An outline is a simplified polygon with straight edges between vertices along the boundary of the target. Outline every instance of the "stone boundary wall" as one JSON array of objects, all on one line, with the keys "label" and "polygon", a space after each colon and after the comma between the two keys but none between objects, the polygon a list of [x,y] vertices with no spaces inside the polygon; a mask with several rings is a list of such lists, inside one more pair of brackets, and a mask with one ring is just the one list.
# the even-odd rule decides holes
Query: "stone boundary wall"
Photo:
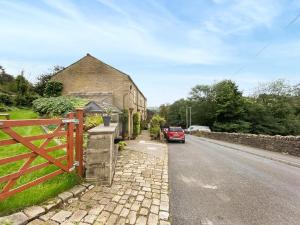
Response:
[{"label": "stone boundary wall", "polygon": [[275,136],[265,135],[248,134],[238,133],[214,132],[197,132],[192,135],[224,141],[232,143],[240,144],[276,152],[285,153],[296,156],[300,156],[300,136],[283,136],[277,135]]}]

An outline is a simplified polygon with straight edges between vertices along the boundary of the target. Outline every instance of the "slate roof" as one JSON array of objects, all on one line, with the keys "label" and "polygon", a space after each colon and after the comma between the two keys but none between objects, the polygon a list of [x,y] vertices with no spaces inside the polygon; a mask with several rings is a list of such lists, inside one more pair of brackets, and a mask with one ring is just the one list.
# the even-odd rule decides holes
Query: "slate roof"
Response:
[{"label": "slate roof", "polygon": [[114,113],[118,113],[119,114],[123,112],[117,107],[111,104],[106,103],[104,106],[104,104],[102,105],[97,104],[95,101],[91,101],[85,105],[85,111],[88,112],[102,113],[104,112],[104,108],[107,107],[112,108],[112,112]]}]

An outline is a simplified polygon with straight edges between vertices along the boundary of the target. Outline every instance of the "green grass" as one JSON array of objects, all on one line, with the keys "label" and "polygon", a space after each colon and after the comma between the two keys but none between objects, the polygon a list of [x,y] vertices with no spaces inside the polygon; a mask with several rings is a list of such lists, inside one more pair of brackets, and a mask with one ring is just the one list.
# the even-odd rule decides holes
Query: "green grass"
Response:
[{"label": "green grass", "polygon": [[[37,204],[57,195],[59,193],[70,188],[80,182],[80,178],[72,173],[64,173],[53,178],[44,183],[38,185],[12,196],[5,200],[0,202],[0,216],[8,214],[30,205]],[[17,187],[44,175],[48,174],[57,170],[57,166],[50,165],[50,166],[22,176],[16,183],[14,187]],[[3,146],[0,147],[0,158],[4,158],[20,154],[31,152],[24,146],[20,144],[13,144],[15,145]],[[11,119],[33,119],[38,118],[38,115],[29,109],[17,109],[17,110],[9,112]],[[19,169],[27,159],[3,165],[0,165],[0,177],[15,172],[19,170]],[[31,126],[29,127],[19,127],[14,129],[17,133],[23,136],[31,136],[45,133],[40,126]],[[65,150],[57,150],[48,154],[56,158],[65,155]],[[47,161],[41,157],[37,157],[32,163],[31,165],[36,165]],[[4,140],[10,137],[1,131],[0,132],[0,140]],[[32,142],[34,145],[39,146],[43,143],[44,139]],[[53,140],[46,146],[49,147],[57,145]],[[5,183],[0,183],[0,191],[4,187]],[[63,164],[67,163],[64,160]]]}]

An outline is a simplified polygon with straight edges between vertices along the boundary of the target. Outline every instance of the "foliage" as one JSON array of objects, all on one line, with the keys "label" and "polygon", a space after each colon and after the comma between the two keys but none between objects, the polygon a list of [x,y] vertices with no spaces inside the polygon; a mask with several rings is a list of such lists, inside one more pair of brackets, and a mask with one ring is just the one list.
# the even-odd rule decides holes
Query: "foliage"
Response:
[{"label": "foliage", "polygon": [[191,90],[189,98],[176,101],[170,105],[162,105],[160,115],[166,115],[168,125],[184,126],[186,118],[185,110],[188,106],[192,107],[192,124],[205,125],[210,127],[215,131],[239,132],[260,134],[300,135],[300,99],[299,84],[294,86],[290,85],[285,80],[279,80],[259,85],[256,89],[253,96],[244,97],[234,82],[229,80],[225,80],[211,85],[197,85]]},{"label": "foliage", "polygon": [[33,102],[33,110],[38,113],[42,116],[52,117],[55,116],[62,116],[69,112],[73,111],[75,108],[73,104],[72,103],[71,98],[67,97],[51,97],[49,98],[40,98],[34,101]]},{"label": "foliage", "polygon": [[6,105],[0,102],[0,112],[5,112],[10,111],[10,107],[9,107]]},{"label": "foliage", "polygon": [[39,96],[32,94],[27,94],[25,95],[17,95],[15,99],[15,104],[16,106],[27,107],[31,107],[33,102],[34,101],[39,98],[37,97]]},{"label": "foliage", "polygon": [[85,105],[87,104],[88,100],[80,98],[70,97],[61,96],[59,97],[42,98],[36,99],[33,103],[33,110],[43,116],[51,117],[56,116],[63,116],[69,112],[74,111],[76,107],[77,108],[81,108]]},{"label": "foliage", "polygon": [[149,124],[147,120],[142,120],[141,123],[141,130],[148,130],[148,124]]},{"label": "foliage", "polygon": [[23,96],[26,94],[27,94],[29,88],[29,84],[28,82],[23,75],[24,74],[17,76],[15,82],[16,80],[17,93],[18,95]]},{"label": "foliage", "polygon": [[112,107],[108,106],[105,106],[103,109],[104,112],[103,113],[104,116],[111,116],[113,112],[113,111]]},{"label": "foliage", "polygon": [[127,136],[128,138],[128,123],[129,113],[127,109],[124,109],[121,115],[122,129],[122,136],[124,140]]},{"label": "foliage", "polygon": [[147,109],[147,116],[146,120],[149,124],[152,118],[157,112],[156,111],[151,109]]},{"label": "foliage", "polygon": [[141,116],[139,112],[135,113],[133,115],[133,135],[134,139],[136,137],[140,134],[141,128]]},{"label": "foliage", "polygon": [[117,144],[119,145],[119,150],[122,151],[124,150],[127,145],[127,143],[123,141],[121,141]]},{"label": "foliage", "polygon": [[0,93],[0,103],[5,104],[3,105],[11,106],[13,104],[13,100],[12,96],[4,93]]},{"label": "foliage", "polygon": [[0,90],[5,93],[11,94],[15,92],[16,92],[16,87],[15,78],[13,76],[6,73],[3,67],[0,66],[0,71],[1,69],[0,76]]},{"label": "foliage", "polygon": [[99,125],[103,123],[103,119],[101,115],[99,114],[92,114],[85,117],[85,130],[88,130]]},{"label": "foliage", "polygon": [[42,74],[38,77],[38,82],[34,85],[34,89],[36,93],[37,93],[41,96],[44,96],[47,83],[50,81],[54,74],[55,74],[63,69],[64,69],[64,67],[58,66],[54,66],[53,69],[50,70],[50,72]]},{"label": "foliage", "polygon": [[46,85],[45,89],[44,90],[44,96],[51,97],[57,97],[61,95],[63,88],[63,84],[61,82],[55,81],[49,81]]},{"label": "foliage", "polygon": [[152,138],[157,139],[161,136],[160,135],[161,128],[165,123],[166,122],[164,118],[160,117],[158,114],[155,114],[152,118],[150,122],[150,134]]}]

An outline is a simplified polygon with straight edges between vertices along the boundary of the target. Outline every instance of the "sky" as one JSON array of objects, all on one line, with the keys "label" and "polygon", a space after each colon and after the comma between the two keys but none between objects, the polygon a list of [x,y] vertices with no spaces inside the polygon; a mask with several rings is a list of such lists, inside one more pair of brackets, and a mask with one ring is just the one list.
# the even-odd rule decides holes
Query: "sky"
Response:
[{"label": "sky", "polygon": [[300,14],[300,0],[141,0],[0,0],[0,63],[8,73],[16,75],[24,69],[26,78],[34,82],[41,73],[47,72],[55,65],[68,66],[88,53],[130,75],[147,98],[149,106],[158,106],[164,103],[169,103],[188,96],[191,88],[198,84],[212,84],[224,79],[232,79],[237,83],[245,95],[250,94],[258,84],[282,78],[293,84],[300,83],[300,18],[296,17]]}]

